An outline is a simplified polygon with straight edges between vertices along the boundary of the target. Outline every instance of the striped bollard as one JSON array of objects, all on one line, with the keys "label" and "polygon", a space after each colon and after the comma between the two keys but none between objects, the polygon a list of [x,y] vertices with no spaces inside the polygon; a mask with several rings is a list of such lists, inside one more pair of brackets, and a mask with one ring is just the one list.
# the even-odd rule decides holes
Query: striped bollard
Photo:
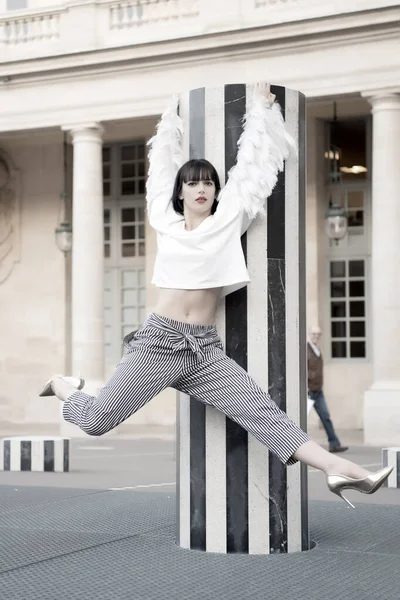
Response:
[{"label": "striped bollard", "polygon": [[47,472],[69,472],[69,439],[58,437],[24,436],[22,437],[16,437],[4,438],[0,440],[0,471],[24,471]]},{"label": "striped bollard", "polygon": [[[307,469],[298,463],[286,469],[274,455],[251,435],[218,411],[182,394],[178,394],[177,445],[177,537],[180,547],[223,553],[241,553],[262,554],[295,552],[309,549],[307,481]],[[267,220],[257,219],[241,239],[251,279],[251,285],[227,296],[220,304],[217,325],[226,353],[248,371],[290,417],[305,430],[306,426],[305,235],[305,98],[299,92],[272,85],[271,90],[281,106],[288,130],[298,145],[298,158],[289,158],[267,205]],[[180,113],[184,121],[185,158],[205,158],[215,165],[223,183],[236,160],[237,147],[250,86],[237,84],[193,90],[181,96]]]},{"label": "striped bollard", "polygon": [[382,449],[382,463],[383,467],[392,466],[394,467],[393,470],[383,485],[384,487],[395,488],[400,488],[400,447],[389,447]]}]

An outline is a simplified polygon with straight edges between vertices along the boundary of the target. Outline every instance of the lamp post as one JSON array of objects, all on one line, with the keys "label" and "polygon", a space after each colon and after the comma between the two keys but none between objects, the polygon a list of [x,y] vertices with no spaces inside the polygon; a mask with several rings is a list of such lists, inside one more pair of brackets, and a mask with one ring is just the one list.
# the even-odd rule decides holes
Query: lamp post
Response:
[{"label": "lamp post", "polygon": [[72,228],[69,222],[61,222],[59,226],[56,228],[55,233],[56,242],[58,249],[66,254],[71,251],[72,247]]},{"label": "lamp post", "polygon": [[[340,184],[341,180],[341,175],[342,169],[340,165],[341,157],[341,149],[338,142],[337,108],[336,101],[333,104],[333,120],[330,124],[329,133],[329,148],[325,153],[325,158],[329,160],[329,166],[328,179],[331,184]],[[339,241],[344,238],[347,232],[347,225],[348,223],[347,214],[344,208],[332,202],[332,198],[330,198],[328,210],[325,215],[326,232],[330,240],[334,240],[337,246]]]},{"label": "lamp post", "polygon": [[347,214],[344,208],[336,204],[330,203],[328,210],[325,216],[326,228],[326,232],[329,238],[330,239],[335,241],[336,245],[338,244],[339,240],[343,239],[347,233],[347,225],[348,223]]},{"label": "lamp post", "polygon": [[68,181],[67,148],[66,131],[64,132],[63,145],[63,192],[59,195],[62,203],[62,211],[64,216],[59,225],[55,230],[55,234],[56,244],[60,251],[64,252],[65,255],[72,250],[72,227],[69,221],[64,217],[67,213],[67,205],[68,195],[67,191]]},{"label": "lamp post", "polygon": [[331,183],[339,183],[341,180],[341,171],[340,167],[341,155],[341,149],[338,144],[338,136],[337,113],[337,105],[335,101],[333,104],[333,119],[330,123],[329,128],[329,149],[325,153],[325,158],[329,160],[329,167],[330,165],[328,176]]},{"label": "lamp post", "polygon": [[331,183],[340,183],[341,179],[341,169],[340,167],[341,151],[339,147],[332,143],[330,145],[329,151],[325,153],[325,157],[330,160],[330,167],[328,176]]}]

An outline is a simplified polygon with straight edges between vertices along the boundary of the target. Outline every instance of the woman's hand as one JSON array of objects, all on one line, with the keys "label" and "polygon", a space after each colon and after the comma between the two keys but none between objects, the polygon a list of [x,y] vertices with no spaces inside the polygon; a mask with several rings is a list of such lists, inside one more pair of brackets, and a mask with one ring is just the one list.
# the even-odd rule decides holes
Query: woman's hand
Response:
[{"label": "woman's hand", "polygon": [[270,92],[270,84],[265,82],[256,82],[254,86],[254,92],[263,95],[266,99],[269,106],[270,107],[272,106],[276,98],[276,96]]}]

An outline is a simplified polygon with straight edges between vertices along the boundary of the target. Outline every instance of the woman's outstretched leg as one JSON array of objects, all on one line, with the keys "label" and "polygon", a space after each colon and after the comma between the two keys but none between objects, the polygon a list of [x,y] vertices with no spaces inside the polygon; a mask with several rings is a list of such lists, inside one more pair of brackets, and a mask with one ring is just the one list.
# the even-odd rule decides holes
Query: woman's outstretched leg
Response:
[{"label": "woman's outstretched leg", "polygon": [[311,439],[303,444],[294,452],[293,457],[295,459],[324,472],[328,475],[336,474],[337,475],[342,475],[356,479],[368,476],[369,472],[355,463],[332,454],[327,451]]},{"label": "woman's outstretched leg", "polygon": [[127,352],[108,381],[96,397],[79,390],[59,376],[52,379],[51,386],[58,398],[64,401],[63,410],[63,416],[65,420],[74,424],[90,435],[99,436],[111,430],[135,413],[155,396],[168,387],[174,386],[179,379],[183,369],[184,353],[173,348],[167,335],[151,327],[144,327],[133,341]]},{"label": "woman's outstretched leg", "polygon": [[218,409],[251,433],[271,450],[284,463],[289,465],[299,461],[324,472],[328,475],[335,475],[359,479],[369,476],[369,472],[350,461],[328,452],[316,443],[291,420],[238,364],[227,356],[220,348],[215,346],[208,350],[205,359],[198,365],[183,376],[180,383],[182,391]]}]

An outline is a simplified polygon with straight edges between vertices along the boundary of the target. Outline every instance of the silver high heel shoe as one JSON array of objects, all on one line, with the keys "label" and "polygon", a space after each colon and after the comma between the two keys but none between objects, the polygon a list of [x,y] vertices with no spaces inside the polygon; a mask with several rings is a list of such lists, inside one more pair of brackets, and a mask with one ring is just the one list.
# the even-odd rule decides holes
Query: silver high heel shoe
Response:
[{"label": "silver high heel shoe", "polygon": [[81,377],[66,377],[58,375],[54,375],[51,379],[48,380],[39,394],[40,397],[46,397],[55,395],[52,387],[52,383],[53,379],[58,378],[62,379],[62,380],[71,385],[79,390],[83,388],[85,384],[85,380]]},{"label": "silver high heel shoe", "polygon": [[393,465],[389,467],[386,467],[361,479],[356,479],[345,476],[335,475],[327,475],[327,484],[331,492],[342,498],[347,504],[353,508],[355,508],[353,504],[343,495],[343,490],[348,489],[355,490],[365,494],[372,494],[379,489],[389,476],[393,469]]}]

